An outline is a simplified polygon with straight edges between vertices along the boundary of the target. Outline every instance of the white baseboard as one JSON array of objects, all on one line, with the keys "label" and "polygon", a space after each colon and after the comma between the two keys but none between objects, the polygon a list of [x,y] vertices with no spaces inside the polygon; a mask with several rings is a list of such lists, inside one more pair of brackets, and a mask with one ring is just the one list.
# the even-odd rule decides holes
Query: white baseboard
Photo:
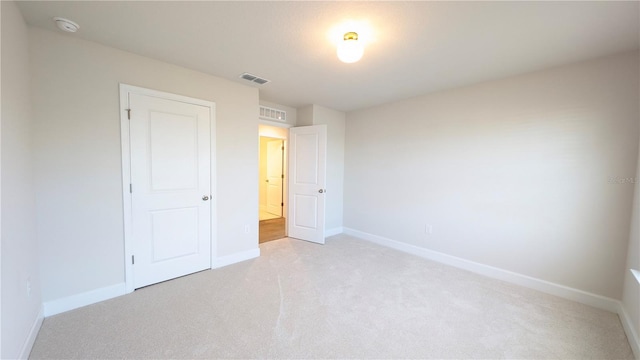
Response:
[{"label": "white baseboard", "polygon": [[633,323],[628,314],[624,308],[623,304],[620,301],[619,307],[617,312],[627,337],[636,359],[640,359],[640,338],[636,328],[635,330]]},{"label": "white baseboard", "polygon": [[460,258],[382,237],[346,227],[343,230],[345,234],[427,259],[459,268],[483,275],[557,296],[618,314],[636,359],[640,359],[640,339],[632,322],[620,301],[610,298],[569,287],[490,266],[478,263]]},{"label": "white baseboard", "polygon": [[[126,294],[126,287],[125,283],[121,283],[114,285],[101,288],[44,303],[44,316],[47,317],[96,303],[102,301],[121,296]],[[212,268],[217,268],[254,258],[260,256],[260,250],[257,248],[246,251],[221,257],[214,259]]]},{"label": "white baseboard", "polygon": [[38,314],[32,326],[28,336],[25,340],[20,354],[18,359],[28,359],[34,344],[43,322],[44,318],[44,306],[40,306]]},{"label": "white baseboard", "polygon": [[384,246],[431,260],[504,281],[529,288],[612,312],[617,313],[620,307],[619,301],[614,299],[558,284],[509,271],[460,258],[439,252],[415,246],[357,230],[345,227],[343,233]]},{"label": "white baseboard", "polygon": [[[114,285],[101,288],[44,303],[44,316],[47,317],[96,303],[127,294],[125,282]],[[217,268],[257,257],[260,255],[260,250],[257,248],[246,251],[214,259],[212,268]]]},{"label": "white baseboard", "polygon": [[343,233],[343,227],[335,227],[337,228],[327,229],[325,231],[325,238]]},{"label": "white baseboard", "polygon": [[212,264],[212,268],[215,269],[247,260],[259,257],[260,255],[260,248],[255,248],[249,250],[228,255],[220,257],[214,258]]},{"label": "white baseboard", "polygon": [[46,317],[54,315],[89,305],[123,295],[126,293],[126,287],[124,282],[118,284],[101,288],[78,294],[44,303],[44,316]]}]

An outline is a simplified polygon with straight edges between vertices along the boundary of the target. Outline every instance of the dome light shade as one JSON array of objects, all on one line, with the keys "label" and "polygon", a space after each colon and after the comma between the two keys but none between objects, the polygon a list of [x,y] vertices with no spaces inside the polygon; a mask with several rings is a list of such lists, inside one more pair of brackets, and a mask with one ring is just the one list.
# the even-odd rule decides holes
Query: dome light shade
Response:
[{"label": "dome light shade", "polygon": [[340,60],[345,63],[352,63],[356,62],[362,58],[364,51],[364,47],[362,43],[358,41],[358,34],[355,32],[348,32],[344,34],[343,41],[338,44],[337,51],[337,55]]}]

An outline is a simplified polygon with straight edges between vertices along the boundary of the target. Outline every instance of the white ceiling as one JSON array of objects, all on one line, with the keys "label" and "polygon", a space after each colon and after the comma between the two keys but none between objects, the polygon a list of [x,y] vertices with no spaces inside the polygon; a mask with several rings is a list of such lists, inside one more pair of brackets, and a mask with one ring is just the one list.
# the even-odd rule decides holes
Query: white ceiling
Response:
[{"label": "white ceiling", "polygon": [[[82,26],[75,36],[260,88],[260,99],[295,107],[313,103],[344,111],[353,110],[422,94],[639,48],[640,40],[640,2],[304,2],[183,2],[147,1],[137,2],[84,1],[77,2],[35,1],[18,3],[28,25],[57,31],[52,18],[56,16],[69,18]],[[343,64],[335,56],[335,45],[329,37],[332,29],[348,20],[369,28],[356,30],[369,35],[363,60],[354,64]],[[272,80],[269,84],[258,86],[237,78],[244,71]]]}]

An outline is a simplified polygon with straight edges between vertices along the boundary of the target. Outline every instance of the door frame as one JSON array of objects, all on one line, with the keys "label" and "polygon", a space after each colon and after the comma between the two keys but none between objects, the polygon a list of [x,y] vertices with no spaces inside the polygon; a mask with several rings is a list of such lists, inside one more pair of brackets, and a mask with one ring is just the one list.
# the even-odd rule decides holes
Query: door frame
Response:
[{"label": "door frame", "polygon": [[210,118],[210,180],[211,198],[209,204],[211,212],[210,227],[210,235],[211,251],[209,268],[212,268],[212,263],[216,257],[217,251],[217,223],[216,168],[216,104],[213,102],[165,92],[119,83],[120,104],[121,153],[122,165],[122,187],[124,238],[124,253],[125,293],[130,293],[134,291],[132,255],[133,255],[132,212],[132,204],[130,188],[131,180],[131,163],[130,140],[129,121],[128,117],[129,97],[130,93],[138,94],[207,107],[209,108]]}]

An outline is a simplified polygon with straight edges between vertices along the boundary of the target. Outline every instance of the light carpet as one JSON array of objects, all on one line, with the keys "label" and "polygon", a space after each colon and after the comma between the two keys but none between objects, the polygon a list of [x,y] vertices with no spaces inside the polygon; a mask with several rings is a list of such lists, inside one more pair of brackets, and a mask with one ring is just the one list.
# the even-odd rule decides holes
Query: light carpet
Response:
[{"label": "light carpet", "polygon": [[419,258],[344,235],[339,235],[328,239],[324,246],[291,239],[273,241],[261,245],[262,257],[219,269],[202,272],[138,290],[131,294],[45,319],[30,358],[336,358],[445,358],[468,359],[488,358],[553,359],[632,359],[633,355],[617,315],[612,313]]}]

